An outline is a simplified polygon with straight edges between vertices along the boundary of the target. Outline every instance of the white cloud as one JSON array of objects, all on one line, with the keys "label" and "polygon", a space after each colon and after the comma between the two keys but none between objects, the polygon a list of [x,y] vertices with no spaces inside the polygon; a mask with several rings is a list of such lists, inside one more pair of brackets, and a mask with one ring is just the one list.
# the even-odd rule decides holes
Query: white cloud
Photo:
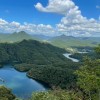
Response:
[{"label": "white cloud", "polygon": [[51,25],[47,25],[39,24],[38,25],[27,23],[21,24],[17,22],[13,21],[14,22],[7,22],[6,20],[0,19],[0,33],[9,33],[22,31],[26,31],[27,33],[34,34],[38,34],[49,35],[51,35],[49,36],[54,35],[55,30],[53,28]]},{"label": "white cloud", "polygon": [[[81,36],[87,36],[99,34],[100,37],[100,21],[98,20],[92,19],[94,18],[89,19],[83,16],[82,17],[81,11],[80,11],[78,6],[76,6],[74,2],[71,0],[49,0],[49,2],[47,6],[46,7],[42,7],[44,6],[40,3],[37,3],[35,6],[35,8],[39,10],[39,11],[46,12],[50,12],[57,13],[65,15],[64,16],[61,20],[59,24],[56,25],[57,32],[60,33],[68,35]],[[98,5],[97,8],[100,8]]]},{"label": "white cloud", "polygon": [[51,25],[37,24],[39,25],[28,23],[26,23],[22,24],[18,22],[12,21],[14,22],[9,22],[2,19],[0,19],[0,32],[11,33],[17,31],[25,31],[31,34],[37,34],[50,35],[48,36],[53,35],[51,36],[56,35],[58,35],[63,34],[77,36],[100,36],[100,17],[98,17],[98,20],[97,20],[93,18],[87,19],[89,18],[84,17],[81,13],[81,11],[80,11],[78,6],[76,6],[74,2],[71,0],[49,0],[49,2],[47,6],[46,7],[42,7],[44,6],[40,3],[37,3],[35,6],[35,8],[39,10],[39,11],[46,12],[58,13],[64,16],[62,17],[60,22],[54,26],[57,28],[53,28]]},{"label": "white cloud", "polygon": [[36,9],[43,12],[50,12],[62,14],[66,14],[67,12],[68,10],[69,12],[69,9],[74,7],[75,5],[72,1],[68,0],[49,0],[49,2],[47,6],[46,7],[42,7],[44,6],[40,3],[37,3],[35,6]]},{"label": "white cloud", "polygon": [[0,25],[4,25],[8,24],[8,22],[0,18]]}]

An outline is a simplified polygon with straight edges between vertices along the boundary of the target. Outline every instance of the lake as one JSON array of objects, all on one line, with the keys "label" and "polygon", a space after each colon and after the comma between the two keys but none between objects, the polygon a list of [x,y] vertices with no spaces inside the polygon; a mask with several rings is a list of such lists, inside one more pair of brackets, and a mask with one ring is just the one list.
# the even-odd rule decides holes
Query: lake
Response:
[{"label": "lake", "polygon": [[79,62],[79,60],[71,57],[69,56],[73,54],[69,53],[66,53],[62,55],[66,56],[65,57],[73,61],[74,62]]},{"label": "lake", "polygon": [[12,67],[14,66],[9,65],[5,65],[4,67],[0,69],[0,78],[4,80],[5,82],[0,81],[0,85],[3,85],[13,90],[11,91],[17,96],[24,99],[25,100],[25,98],[29,98],[31,96],[32,92],[40,91],[44,91],[48,90],[48,86],[47,86],[44,84],[40,83],[35,80],[31,79],[27,77],[25,72],[19,72]]}]

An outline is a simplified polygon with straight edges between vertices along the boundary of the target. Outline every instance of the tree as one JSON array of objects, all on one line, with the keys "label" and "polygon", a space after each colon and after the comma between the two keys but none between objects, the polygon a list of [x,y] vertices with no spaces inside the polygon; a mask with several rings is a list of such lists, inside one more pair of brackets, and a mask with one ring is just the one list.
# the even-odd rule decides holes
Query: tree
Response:
[{"label": "tree", "polygon": [[96,53],[100,55],[100,43],[99,46],[95,48]]},{"label": "tree", "polygon": [[43,92],[39,92],[33,93],[31,99],[29,100],[82,100],[81,93],[80,96],[78,92],[78,94],[73,91],[68,91],[60,89],[57,89],[55,90]]},{"label": "tree", "polygon": [[12,91],[8,89],[3,86],[0,86],[0,100],[15,100],[16,96],[15,98],[15,94],[14,96],[11,92]]},{"label": "tree", "polygon": [[[87,94],[89,98],[89,100],[100,100],[100,59],[95,59],[85,58],[84,63],[84,65],[80,67],[81,68],[74,73],[77,75],[77,83],[80,88],[86,93],[84,94]],[[100,48],[100,47],[99,45],[96,49],[96,51],[99,55],[100,53],[99,54],[100,50],[99,52]]]}]

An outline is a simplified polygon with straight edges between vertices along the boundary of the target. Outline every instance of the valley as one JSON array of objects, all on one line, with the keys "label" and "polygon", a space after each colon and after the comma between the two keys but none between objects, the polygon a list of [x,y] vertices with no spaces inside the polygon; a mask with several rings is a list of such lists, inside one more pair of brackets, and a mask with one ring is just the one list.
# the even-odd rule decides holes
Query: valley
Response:
[{"label": "valley", "polygon": [[[55,88],[59,88],[58,87],[65,90],[66,89],[75,88],[77,87],[76,80],[77,78],[74,72],[81,68],[79,67],[83,65],[83,60],[84,56],[88,56],[92,58],[92,59],[97,58],[97,56],[93,50],[90,52],[80,52],[82,51],[75,52],[72,54],[67,51],[64,49],[56,47],[47,43],[41,42],[34,40],[25,40],[24,38],[24,40],[20,42],[10,43],[0,43],[0,63],[1,67],[0,72],[0,77],[1,77],[6,81],[0,85],[5,85],[6,87],[11,88],[13,93],[18,97],[25,98],[31,97],[32,92],[37,91],[44,91],[49,88],[55,90]],[[5,64],[11,64],[9,65],[6,68]],[[29,84],[30,88],[26,89],[26,88]],[[3,73],[7,70],[6,74]],[[81,49],[77,48],[79,49],[77,50],[83,50]],[[12,79],[10,81],[9,77]],[[9,78],[9,82],[5,80],[8,80]],[[24,85],[21,84],[24,82]],[[44,87],[44,86],[48,86],[49,87]],[[21,87],[18,88],[18,85],[19,86]],[[47,84],[49,85],[44,85]],[[7,74],[8,72],[8,76]],[[12,86],[11,84],[12,82]],[[25,91],[24,89],[25,87]],[[21,92],[20,90],[21,88]]]},{"label": "valley", "polygon": [[100,100],[100,0],[0,0],[0,100]]}]

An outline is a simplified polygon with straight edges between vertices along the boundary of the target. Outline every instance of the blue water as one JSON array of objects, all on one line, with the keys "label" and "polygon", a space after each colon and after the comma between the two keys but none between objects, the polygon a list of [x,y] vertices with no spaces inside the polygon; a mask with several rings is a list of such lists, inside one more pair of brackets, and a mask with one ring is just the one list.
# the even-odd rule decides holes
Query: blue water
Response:
[{"label": "blue water", "polygon": [[25,100],[25,97],[26,98],[30,97],[32,93],[32,92],[39,91],[43,91],[47,90],[47,87],[46,87],[42,84],[34,80],[27,77],[26,74],[26,73],[16,71],[13,67],[12,69],[13,66],[9,65],[5,65],[4,67],[0,69],[0,78],[2,78],[5,82],[4,83],[0,81],[0,85],[3,85],[13,90],[11,91],[17,96],[21,98],[24,98],[24,99]]},{"label": "blue water", "polygon": [[71,57],[69,56],[73,54],[69,53],[66,53],[62,55],[66,56],[65,57],[73,61],[74,62],[79,62],[79,60]]}]

